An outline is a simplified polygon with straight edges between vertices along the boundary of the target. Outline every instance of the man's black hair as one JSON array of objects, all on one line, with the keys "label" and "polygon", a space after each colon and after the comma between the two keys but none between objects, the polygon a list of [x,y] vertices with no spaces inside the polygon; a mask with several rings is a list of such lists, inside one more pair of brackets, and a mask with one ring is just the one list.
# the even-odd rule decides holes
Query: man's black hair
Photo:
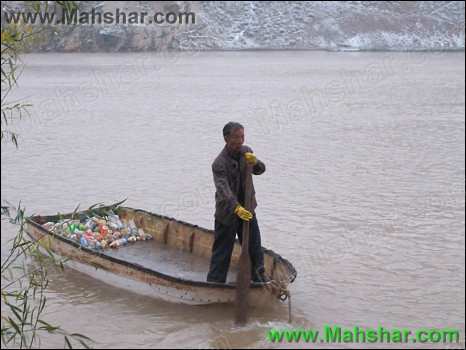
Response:
[{"label": "man's black hair", "polygon": [[228,136],[237,129],[244,129],[244,128],[240,123],[236,122],[232,122],[230,121],[224,126],[223,131],[223,136],[226,137]]}]

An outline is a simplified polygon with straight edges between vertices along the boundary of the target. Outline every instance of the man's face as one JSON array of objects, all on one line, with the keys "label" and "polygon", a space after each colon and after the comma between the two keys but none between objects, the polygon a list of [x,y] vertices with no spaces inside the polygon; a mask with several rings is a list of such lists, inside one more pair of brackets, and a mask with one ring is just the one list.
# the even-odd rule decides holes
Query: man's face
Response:
[{"label": "man's face", "polygon": [[244,129],[240,128],[238,128],[233,131],[230,135],[225,138],[227,148],[232,152],[235,153],[239,152],[244,142]]}]

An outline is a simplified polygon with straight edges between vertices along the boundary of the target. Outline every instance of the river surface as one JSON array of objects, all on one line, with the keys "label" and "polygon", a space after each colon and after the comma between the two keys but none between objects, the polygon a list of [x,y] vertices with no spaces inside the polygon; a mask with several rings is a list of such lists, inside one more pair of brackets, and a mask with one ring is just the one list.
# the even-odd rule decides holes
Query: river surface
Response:
[{"label": "river surface", "polygon": [[[23,56],[24,69],[11,99],[32,103],[31,115],[12,126],[20,133],[19,149],[4,143],[1,153],[1,197],[14,205],[21,201],[28,213],[54,214],[73,211],[78,203],[83,209],[97,202],[111,203],[128,197],[126,205],[174,217],[213,229],[214,191],[210,164],[223,147],[222,128],[231,119],[245,125],[246,142],[267,166],[267,172],[254,178],[258,204],[257,215],[262,233],[262,244],[292,261],[299,274],[292,287],[293,327],[321,329],[325,324],[347,327],[447,327],[460,329],[464,348],[465,308],[465,53],[426,53],[249,51],[245,52],[203,52],[132,54],[31,54]],[[64,273],[51,271],[46,318],[70,331],[82,333],[94,339],[96,348],[166,347],[215,348],[248,347],[288,347],[266,341],[267,329],[287,327],[287,304],[251,312],[249,325],[241,328],[233,325],[233,307],[174,305],[115,288],[67,268]],[[13,237],[16,229],[2,221],[2,258],[7,253],[7,241]],[[43,346],[63,347],[63,337],[44,336]],[[364,347],[368,344],[339,344],[343,347]],[[394,344],[374,344],[380,347],[398,347]],[[303,342],[292,346],[310,347]],[[316,344],[322,348],[336,345]]]}]

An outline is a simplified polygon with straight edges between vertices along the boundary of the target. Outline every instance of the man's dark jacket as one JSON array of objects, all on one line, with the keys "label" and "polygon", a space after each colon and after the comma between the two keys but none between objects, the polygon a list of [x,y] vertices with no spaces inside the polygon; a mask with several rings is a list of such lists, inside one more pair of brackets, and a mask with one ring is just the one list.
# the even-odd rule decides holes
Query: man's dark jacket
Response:
[{"label": "man's dark jacket", "polygon": [[[213,176],[216,189],[215,197],[216,203],[215,219],[226,226],[234,223],[237,217],[234,211],[238,204],[244,205],[244,203],[240,203],[238,199],[240,192],[240,183],[243,187],[245,183],[244,177],[246,164],[245,157],[241,155],[239,162],[239,173],[238,170],[238,161],[229,155],[227,148],[225,147],[215,160],[212,165]],[[265,164],[258,159],[252,170],[252,174],[259,175],[265,172]],[[251,211],[253,214],[257,205],[254,188],[251,177],[252,191]],[[243,145],[240,152],[242,155],[246,152],[253,152],[250,147]]]}]

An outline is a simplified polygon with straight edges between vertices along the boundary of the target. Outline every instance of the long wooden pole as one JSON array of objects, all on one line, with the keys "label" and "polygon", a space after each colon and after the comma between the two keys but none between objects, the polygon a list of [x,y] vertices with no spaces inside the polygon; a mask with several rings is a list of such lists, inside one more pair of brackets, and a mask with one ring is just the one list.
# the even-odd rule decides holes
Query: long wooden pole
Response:
[{"label": "long wooden pole", "polygon": [[[243,221],[242,234],[242,242],[241,253],[239,261],[239,272],[237,276],[236,290],[235,317],[235,323],[239,325],[243,325],[247,323],[248,313],[248,296],[250,287],[251,275],[251,263],[249,253],[249,235],[250,226],[248,221]],[[244,205],[247,210],[251,211],[251,202],[252,198],[251,187],[252,187],[251,180],[251,166],[246,163],[245,176],[245,201]]]}]

